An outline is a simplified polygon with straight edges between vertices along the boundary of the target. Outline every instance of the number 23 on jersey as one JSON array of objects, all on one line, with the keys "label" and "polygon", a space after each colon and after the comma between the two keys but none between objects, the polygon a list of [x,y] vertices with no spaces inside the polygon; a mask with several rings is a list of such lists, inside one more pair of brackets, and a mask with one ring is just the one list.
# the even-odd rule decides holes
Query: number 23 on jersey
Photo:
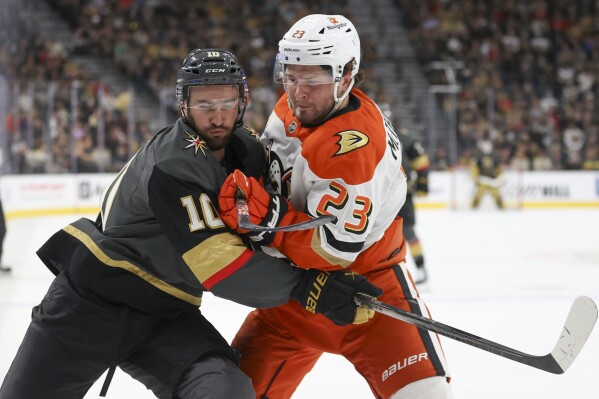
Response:
[{"label": "number 23 on jersey", "polygon": [[316,211],[318,215],[323,215],[332,214],[329,211],[330,208],[341,210],[348,206],[352,207],[351,213],[357,222],[353,223],[347,220],[342,226],[347,232],[358,235],[362,234],[367,230],[370,216],[372,212],[372,202],[368,197],[362,196],[356,196],[352,203],[350,202],[347,189],[342,185],[334,181],[329,184],[329,188],[333,193],[324,195],[320,201]]}]

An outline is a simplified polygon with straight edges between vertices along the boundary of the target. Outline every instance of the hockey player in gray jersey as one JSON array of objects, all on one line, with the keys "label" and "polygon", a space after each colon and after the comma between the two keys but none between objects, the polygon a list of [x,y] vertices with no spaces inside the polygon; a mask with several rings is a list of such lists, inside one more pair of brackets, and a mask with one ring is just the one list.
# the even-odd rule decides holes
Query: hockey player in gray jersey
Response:
[{"label": "hockey player in gray jersey", "polygon": [[[242,68],[233,54],[221,49],[197,49],[189,54],[178,73],[177,94],[181,115],[175,124],[161,130],[128,162],[102,196],[101,213],[96,221],[82,218],[57,232],[39,249],[38,255],[56,277],[41,304],[33,309],[31,323],[0,390],[0,398],[81,398],[104,371],[109,370],[101,395],[105,395],[116,365],[147,386],[158,398],[255,398],[250,379],[239,370],[236,356],[228,344],[198,309],[204,291],[253,307],[273,307],[295,299],[304,305],[310,299],[319,311],[339,325],[351,323],[356,312],[353,296],[357,291],[376,296],[382,292],[360,276],[342,271],[327,273],[296,268],[282,261],[248,249],[240,236],[224,225],[215,206],[221,185],[230,172],[239,168],[247,175],[260,180],[264,164],[264,153],[254,134],[242,126],[242,117],[248,101],[248,88]],[[315,281],[322,283],[320,297],[309,296]]]}]

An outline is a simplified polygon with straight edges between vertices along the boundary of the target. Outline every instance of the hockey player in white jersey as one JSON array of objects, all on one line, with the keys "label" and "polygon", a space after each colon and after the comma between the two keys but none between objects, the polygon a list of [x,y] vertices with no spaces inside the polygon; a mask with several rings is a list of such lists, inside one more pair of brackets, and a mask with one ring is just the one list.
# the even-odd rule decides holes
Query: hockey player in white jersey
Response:
[{"label": "hockey player in white jersey", "polygon": [[[269,160],[268,193],[256,180],[235,172],[225,181],[219,197],[222,218],[230,227],[248,233],[238,227],[235,199],[240,189],[246,197],[252,223],[272,227],[298,223],[320,215],[335,215],[336,221],[310,230],[265,234],[247,233],[255,243],[274,249],[300,267],[330,271],[343,269],[365,275],[375,285],[383,289],[382,301],[418,314],[430,316],[405,265],[406,244],[402,231],[402,218],[397,216],[406,198],[406,177],[401,168],[401,148],[399,140],[390,122],[367,95],[353,86],[360,81],[360,41],[354,25],[342,15],[309,15],[296,22],[280,41],[274,80],[284,85],[286,93],[278,101],[261,138],[268,151]],[[376,398],[451,398],[447,366],[437,335],[384,316],[365,314],[355,324],[342,327],[291,302],[274,308],[257,310],[249,314],[233,342],[241,354],[241,369],[251,377],[258,398],[289,398],[323,352],[339,354],[349,360],[366,380]],[[282,205],[272,203],[281,195],[289,200]]]}]

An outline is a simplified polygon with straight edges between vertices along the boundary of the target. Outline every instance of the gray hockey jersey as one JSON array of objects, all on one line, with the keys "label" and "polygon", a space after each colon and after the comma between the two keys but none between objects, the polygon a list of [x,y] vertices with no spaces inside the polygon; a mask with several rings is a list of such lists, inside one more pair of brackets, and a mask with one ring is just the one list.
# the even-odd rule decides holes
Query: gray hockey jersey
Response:
[{"label": "gray hockey jersey", "polygon": [[254,307],[270,307],[286,303],[293,288],[303,272],[282,261],[248,249],[240,237],[226,227],[217,212],[218,194],[227,174],[237,168],[260,180],[264,165],[264,152],[254,132],[245,128],[236,128],[226,149],[224,162],[218,162],[202,140],[183,119],[160,131],[128,162],[102,196],[101,212],[96,222],[83,218],[67,226],[50,238],[37,253],[54,273],[65,272],[80,285],[95,295],[145,311],[168,314],[182,306],[199,306],[203,292],[210,289],[215,295]]}]

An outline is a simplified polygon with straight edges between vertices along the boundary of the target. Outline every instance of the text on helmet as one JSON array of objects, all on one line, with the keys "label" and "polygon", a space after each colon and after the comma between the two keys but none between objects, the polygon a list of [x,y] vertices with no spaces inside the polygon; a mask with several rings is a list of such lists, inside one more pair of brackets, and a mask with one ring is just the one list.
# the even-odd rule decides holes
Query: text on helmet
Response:
[{"label": "text on helmet", "polygon": [[326,28],[330,30],[336,29],[340,29],[348,25],[346,24],[348,23],[342,23],[340,24],[339,24],[331,26],[327,25]]}]

